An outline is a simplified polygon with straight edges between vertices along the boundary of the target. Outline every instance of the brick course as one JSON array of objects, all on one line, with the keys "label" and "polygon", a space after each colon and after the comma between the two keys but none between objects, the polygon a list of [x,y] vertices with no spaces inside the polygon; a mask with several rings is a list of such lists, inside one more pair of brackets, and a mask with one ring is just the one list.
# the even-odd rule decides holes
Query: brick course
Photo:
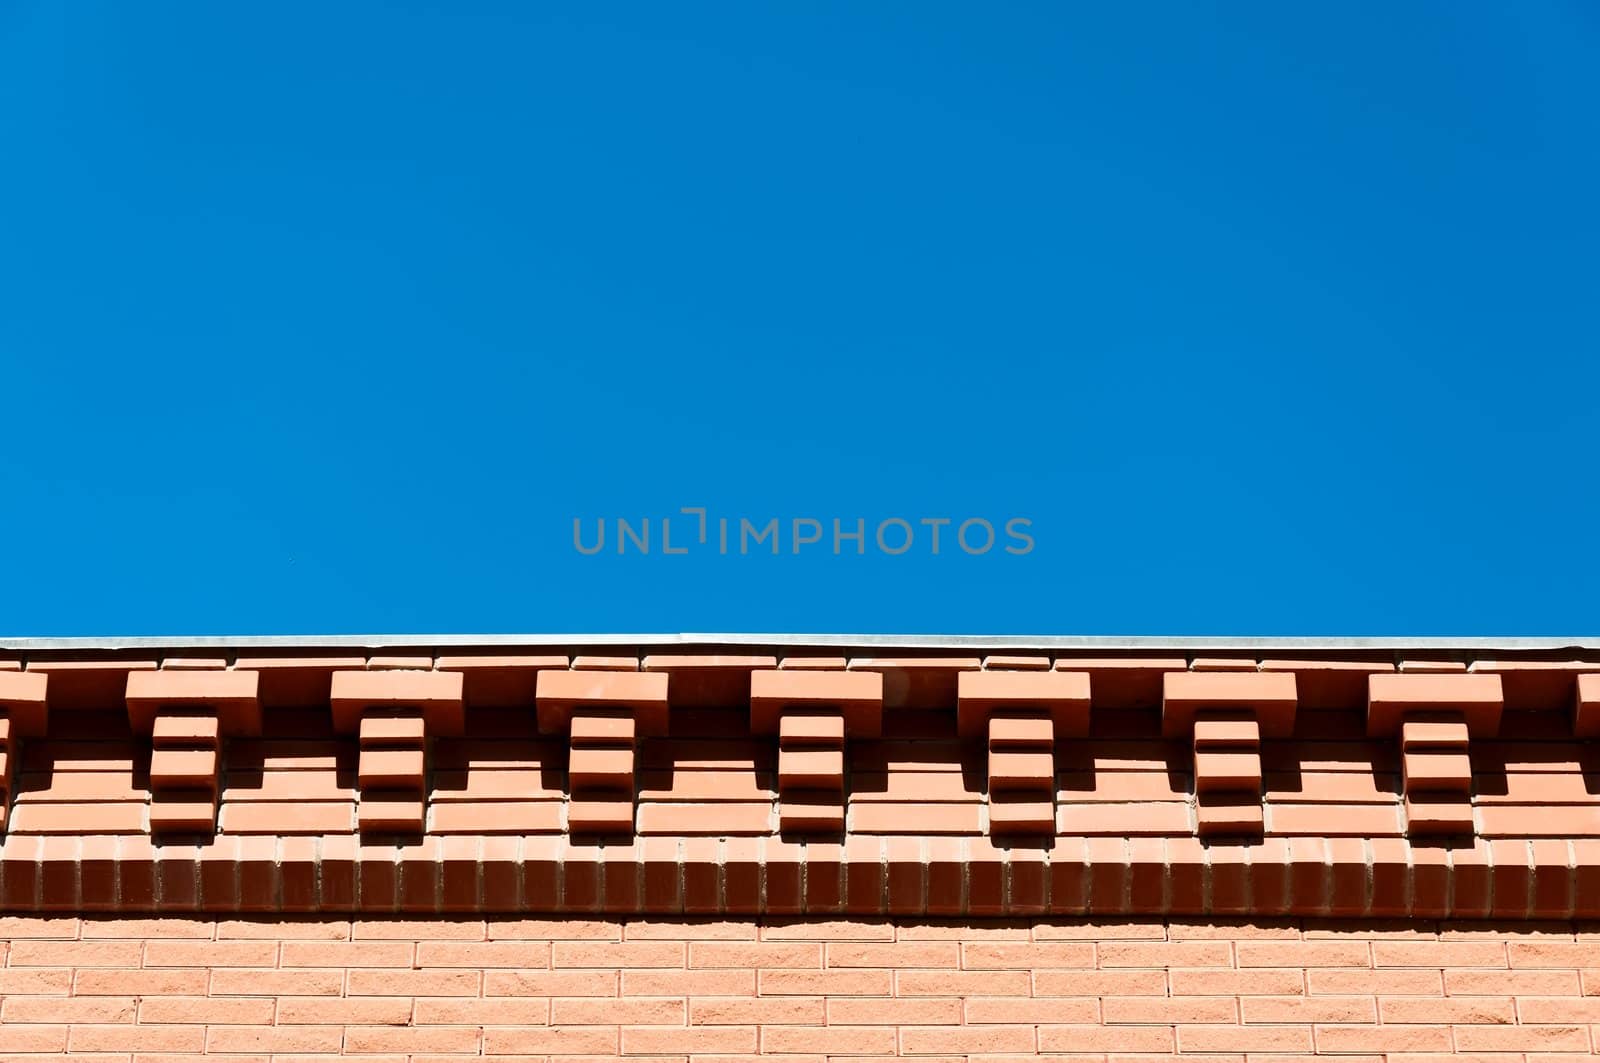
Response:
[{"label": "brick course", "polygon": [[740,1056],[994,1058],[1040,1054],[1095,1058],[1177,1053],[1278,1063],[1313,1054],[1361,1058],[1488,1054],[1500,1062],[1593,1052],[1600,1015],[1600,936],[1590,924],[1319,920],[834,920],[254,918],[226,919],[0,916],[0,1056],[68,1053],[130,1063],[204,1052],[238,1060],[336,1055],[419,1060],[451,1056],[695,1058],[727,1063]]}]

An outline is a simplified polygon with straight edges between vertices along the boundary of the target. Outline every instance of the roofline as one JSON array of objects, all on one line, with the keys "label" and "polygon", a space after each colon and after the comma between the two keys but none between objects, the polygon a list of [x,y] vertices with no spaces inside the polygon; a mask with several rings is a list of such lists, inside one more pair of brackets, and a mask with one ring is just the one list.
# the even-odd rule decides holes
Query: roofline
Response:
[{"label": "roofline", "polygon": [[646,634],[453,634],[68,637],[64,638],[0,637],[0,651],[84,651],[266,649],[283,650],[421,648],[473,648],[628,647],[669,651],[687,647],[877,649],[933,651],[1019,650],[1348,652],[1352,651],[1513,652],[1600,651],[1600,636],[1500,637],[1359,637],[1000,635],[902,635],[686,632]]}]

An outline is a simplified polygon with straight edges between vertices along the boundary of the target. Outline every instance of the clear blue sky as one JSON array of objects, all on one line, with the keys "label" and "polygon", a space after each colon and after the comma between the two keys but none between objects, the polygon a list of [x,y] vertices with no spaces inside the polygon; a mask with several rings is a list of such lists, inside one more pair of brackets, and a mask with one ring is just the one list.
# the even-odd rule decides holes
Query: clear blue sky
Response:
[{"label": "clear blue sky", "polygon": [[[0,2],[0,448],[0,632],[7,635],[679,630],[1153,634],[1596,634],[1600,340],[1600,7],[1575,4],[727,5],[72,4]],[[661,555],[658,521],[685,506],[784,527],[783,554],[718,552]],[[576,552],[572,519],[655,523],[651,555]],[[989,554],[927,550],[923,518],[990,519],[1001,537]],[[925,538],[899,557],[877,551],[871,529],[896,516]],[[830,521],[867,520],[867,555],[832,555]],[[823,544],[790,553],[789,520],[822,520]],[[1009,556],[1000,523],[1028,519],[1033,551]]]}]

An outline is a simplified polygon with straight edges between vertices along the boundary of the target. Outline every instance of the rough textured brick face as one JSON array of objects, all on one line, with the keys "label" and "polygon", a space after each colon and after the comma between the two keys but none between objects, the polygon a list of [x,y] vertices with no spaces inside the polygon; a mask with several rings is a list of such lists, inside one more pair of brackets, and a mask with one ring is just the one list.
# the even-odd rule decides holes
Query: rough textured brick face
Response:
[{"label": "rough textured brick face", "polygon": [[1594,1054],[1600,944],[1586,924],[1336,920],[852,919],[359,918],[26,916],[0,916],[0,1052],[8,1057],[70,1054],[130,1061],[207,1054],[239,1059],[341,1057],[426,1060],[482,1056],[584,1060],[621,1055],[728,1063],[732,1057],[1006,1059],[1040,1054],[1121,1059],[1177,1054],[1286,1063],[1298,1057],[1532,1060]]}]

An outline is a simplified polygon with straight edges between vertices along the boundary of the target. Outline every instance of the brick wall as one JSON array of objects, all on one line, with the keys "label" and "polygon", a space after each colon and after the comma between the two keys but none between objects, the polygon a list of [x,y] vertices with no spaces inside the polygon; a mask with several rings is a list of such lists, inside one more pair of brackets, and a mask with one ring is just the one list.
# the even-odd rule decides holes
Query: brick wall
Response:
[{"label": "brick wall", "polygon": [[1423,1060],[1433,1054],[1515,1060],[1544,1053],[1591,1053],[1600,1019],[1600,932],[1573,923],[1101,922],[728,921],[544,919],[201,919],[172,916],[154,919],[0,917],[5,963],[0,979],[0,1057],[69,1053],[104,1060],[149,1060],[205,1052],[238,1060],[343,1055],[422,1060],[466,1055],[734,1060],[759,1053],[822,1061],[827,1057],[912,1055],[944,1060],[1048,1054],[1124,1058],[1178,1052],[1219,1058],[1281,1061],[1312,1054]]}]

